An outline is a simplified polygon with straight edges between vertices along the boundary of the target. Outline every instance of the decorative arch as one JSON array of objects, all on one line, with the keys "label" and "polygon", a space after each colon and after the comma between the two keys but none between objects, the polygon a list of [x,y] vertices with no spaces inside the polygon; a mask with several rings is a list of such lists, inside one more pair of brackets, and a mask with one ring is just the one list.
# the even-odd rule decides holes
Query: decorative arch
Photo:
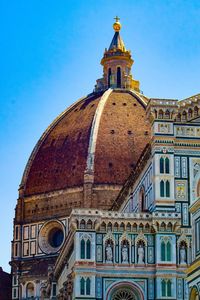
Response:
[{"label": "decorative arch", "polygon": [[85,229],[86,225],[86,223],[84,219],[82,219],[80,223],[80,229]]},{"label": "decorative arch", "polygon": [[[103,249],[104,257],[104,261],[106,262],[110,262],[108,263],[114,262],[115,256],[115,239],[112,233],[113,232],[108,232],[104,238],[103,241],[103,245],[104,251]],[[107,247],[108,247],[112,248],[110,250],[109,256],[110,254],[110,256],[109,260],[107,256],[108,255],[107,250],[108,252]]]},{"label": "decorative arch", "polygon": [[[182,234],[177,241],[177,246],[178,252],[177,250],[178,256],[178,260],[179,264],[185,264],[189,262],[190,260],[190,243],[189,239],[184,235],[186,234]],[[183,250],[184,248],[184,252]]]},{"label": "decorative arch", "polygon": [[196,286],[193,286],[190,292],[190,298],[188,299],[193,300],[199,300],[199,296],[198,289]]},{"label": "decorative arch", "polygon": [[127,281],[122,281],[118,283],[114,283],[109,289],[107,293],[106,300],[144,300],[144,296],[143,292],[139,286],[135,283],[134,283]]},{"label": "decorative arch", "polygon": [[197,182],[196,189],[197,198],[198,197],[200,197],[200,177]]},{"label": "decorative arch", "polygon": [[183,111],[182,116],[182,121],[186,121],[187,119],[187,112],[185,111]]},{"label": "decorative arch", "polygon": [[159,119],[163,119],[163,113],[164,115],[163,110],[160,109],[158,113],[158,117]]},{"label": "decorative arch", "polygon": [[119,245],[120,261],[123,263],[130,263],[131,261],[131,239],[127,233],[125,231],[121,237],[120,237],[119,241]]},{"label": "decorative arch", "polygon": [[26,287],[26,297],[29,298],[34,298],[35,296],[36,289],[35,284],[34,282],[27,282]]},{"label": "decorative arch", "polygon": [[92,221],[89,219],[87,222],[87,229],[92,229],[93,225]]},{"label": "decorative arch", "polygon": [[193,110],[190,108],[189,107],[188,114],[188,118],[191,119],[193,115]]}]

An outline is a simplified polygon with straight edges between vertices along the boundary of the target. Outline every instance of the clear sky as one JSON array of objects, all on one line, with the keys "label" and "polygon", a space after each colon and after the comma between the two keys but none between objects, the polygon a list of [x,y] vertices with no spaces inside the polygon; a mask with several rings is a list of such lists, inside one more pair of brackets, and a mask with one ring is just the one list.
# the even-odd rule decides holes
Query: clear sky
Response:
[{"label": "clear sky", "polygon": [[10,249],[11,245],[14,210],[18,194],[18,187],[28,158],[34,146],[41,135],[54,118],[74,101],[92,91],[96,79],[102,76],[102,69],[99,63],[105,48],[109,46],[113,35],[112,25],[114,16],[119,15],[121,19],[122,27],[121,33],[127,49],[131,49],[134,60],[133,73],[134,77],[139,80],[144,94],[151,97],[172,98],[182,99],[200,93],[200,0],[187,0],[86,0],[0,0],[0,99],[1,103],[0,116],[0,195],[1,199],[0,222],[0,265],[9,272]]}]

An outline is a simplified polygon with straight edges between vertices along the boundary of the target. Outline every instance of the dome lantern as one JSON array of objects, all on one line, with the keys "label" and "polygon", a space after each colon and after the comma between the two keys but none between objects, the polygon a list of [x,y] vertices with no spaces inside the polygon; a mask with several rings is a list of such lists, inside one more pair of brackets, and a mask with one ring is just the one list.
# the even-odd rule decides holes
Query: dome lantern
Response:
[{"label": "dome lantern", "polygon": [[95,91],[105,90],[109,88],[133,89],[139,92],[140,91],[139,86],[139,81],[133,79],[131,72],[131,68],[134,61],[131,57],[131,52],[127,50],[123,41],[120,35],[121,23],[119,22],[120,18],[116,15],[115,20],[113,27],[115,32],[112,40],[110,45],[108,49],[105,49],[104,55],[101,61],[103,68],[103,78],[97,80],[97,83],[95,87]]}]

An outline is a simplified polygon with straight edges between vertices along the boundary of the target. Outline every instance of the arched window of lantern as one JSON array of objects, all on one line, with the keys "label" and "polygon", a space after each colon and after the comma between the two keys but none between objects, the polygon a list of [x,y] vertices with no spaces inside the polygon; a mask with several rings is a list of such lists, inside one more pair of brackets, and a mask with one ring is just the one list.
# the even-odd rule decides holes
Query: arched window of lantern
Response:
[{"label": "arched window of lantern", "polygon": [[112,73],[111,72],[111,68],[109,68],[108,71],[108,88],[110,88],[111,84],[111,77]]},{"label": "arched window of lantern", "polygon": [[179,123],[181,120],[181,114],[179,112],[176,119]]},{"label": "arched window of lantern", "polygon": [[195,106],[194,109],[194,117],[197,117],[198,116],[198,112],[199,110],[197,106]]},{"label": "arched window of lantern", "polygon": [[168,110],[166,110],[165,114],[165,118],[168,119],[170,119],[170,111]]},{"label": "arched window of lantern", "polygon": [[121,67],[117,67],[117,88],[121,88]]},{"label": "arched window of lantern", "polygon": [[80,293],[81,295],[85,295],[85,279],[82,277],[80,280]]},{"label": "arched window of lantern", "polygon": [[34,298],[35,297],[35,293],[34,284],[31,282],[29,282],[26,287],[26,296],[29,300],[29,298]]},{"label": "arched window of lantern", "polygon": [[158,114],[158,118],[161,119],[163,119],[163,110],[160,109]]},{"label": "arched window of lantern", "polygon": [[187,115],[186,111],[183,111],[182,116],[182,121],[186,121],[187,119]]},{"label": "arched window of lantern", "polygon": [[188,113],[188,118],[191,119],[193,115],[193,112],[191,108],[189,108]]}]

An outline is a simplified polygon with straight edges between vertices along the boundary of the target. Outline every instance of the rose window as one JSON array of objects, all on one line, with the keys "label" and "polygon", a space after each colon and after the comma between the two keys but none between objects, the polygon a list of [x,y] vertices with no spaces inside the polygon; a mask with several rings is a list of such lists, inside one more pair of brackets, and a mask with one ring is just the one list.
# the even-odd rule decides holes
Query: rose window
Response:
[{"label": "rose window", "polygon": [[126,288],[118,290],[113,294],[112,299],[113,300],[137,300],[135,296],[132,291]]}]

